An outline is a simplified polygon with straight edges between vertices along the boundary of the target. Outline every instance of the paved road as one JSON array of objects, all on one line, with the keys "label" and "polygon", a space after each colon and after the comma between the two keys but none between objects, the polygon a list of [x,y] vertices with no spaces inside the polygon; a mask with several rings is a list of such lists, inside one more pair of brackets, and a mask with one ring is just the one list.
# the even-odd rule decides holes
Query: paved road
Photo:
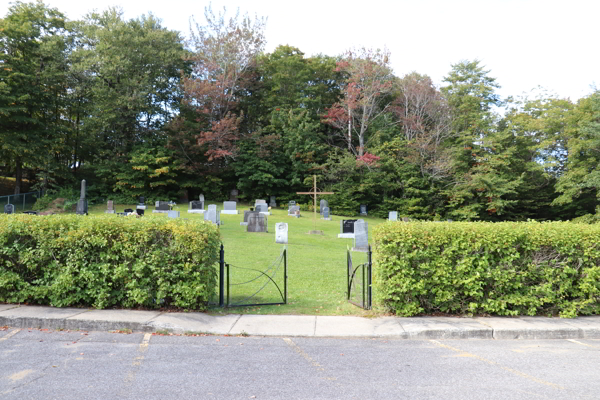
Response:
[{"label": "paved road", "polygon": [[0,399],[321,399],[600,399],[600,340],[419,340],[343,339],[227,336],[162,336],[145,333],[124,334],[103,332],[57,331],[8,328],[0,332]]}]

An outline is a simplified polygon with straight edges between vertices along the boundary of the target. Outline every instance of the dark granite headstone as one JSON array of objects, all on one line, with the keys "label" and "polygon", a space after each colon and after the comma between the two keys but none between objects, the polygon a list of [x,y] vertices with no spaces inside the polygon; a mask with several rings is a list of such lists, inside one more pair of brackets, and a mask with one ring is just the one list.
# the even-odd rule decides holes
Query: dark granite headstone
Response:
[{"label": "dark granite headstone", "polygon": [[145,212],[145,210],[143,209],[136,209],[136,212],[139,216],[143,216]]},{"label": "dark granite headstone", "polygon": [[365,215],[366,217],[367,213],[367,205],[360,205],[360,215]]},{"label": "dark granite headstone", "polygon": [[261,212],[269,212],[267,204],[259,203],[260,204],[256,204],[255,209],[256,211]]},{"label": "dark granite headstone", "polygon": [[145,197],[141,196],[138,198],[138,202],[140,205],[144,205],[145,203]]},{"label": "dark granite headstone", "polygon": [[343,220],[342,223],[342,232],[340,233],[354,233],[354,225],[357,220]]},{"label": "dark granite headstone", "polygon": [[237,202],[238,197],[239,193],[237,189],[232,189],[230,193],[230,201],[235,201]]},{"label": "dark granite headstone", "polygon": [[277,207],[276,206],[276,196],[270,196],[269,206],[273,208]]},{"label": "dark granite headstone", "polygon": [[195,200],[190,202],[190,209],[195,210],[200,210],[204,209],[204,202],[202,201],[197,201]]},{"label": "dark granite headstone", "polygon": [[12,204],[6,204],[4,207],[4,213],[7,214],[13,214],[15,209],[14,205]]},{"label": "dark granite headstone", "polygon": [[329,207],[324,207],[323,210],[323,219],[330,220],[330,211]]},{"label": "dark granite headstone", "polygon": [[167,211],[171,210],[171,209],[168,202],[162,201],[157,201],[155,204],[155,210],[162,211]]}]

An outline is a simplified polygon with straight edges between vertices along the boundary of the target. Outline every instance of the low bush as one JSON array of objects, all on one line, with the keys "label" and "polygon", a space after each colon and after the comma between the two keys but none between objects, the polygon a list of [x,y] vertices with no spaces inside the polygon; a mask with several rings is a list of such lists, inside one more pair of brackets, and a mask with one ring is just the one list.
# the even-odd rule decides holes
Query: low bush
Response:
[{"label": "low bush", "polygon": [[489,223],[388,222],[377,226],[374,231],[374,281],[376,301],[401,316],[436,313],[515,315],[559,315],[563,317],[596,314],[600,311],[600,226],[565,222]]},{"label": "low bush", "polygon": [[0,215],[0,302],[39,304],[61,307],[70,306],[92,306],[98,308],[120,307],[129,308],[139,307],[148,308],[170,307],[203,310],[216,291],[216,268],[220,239],[218,230],[213,224],[170,219],[159,216],[132,217],[59,215],[37,216],[19,215]]}]

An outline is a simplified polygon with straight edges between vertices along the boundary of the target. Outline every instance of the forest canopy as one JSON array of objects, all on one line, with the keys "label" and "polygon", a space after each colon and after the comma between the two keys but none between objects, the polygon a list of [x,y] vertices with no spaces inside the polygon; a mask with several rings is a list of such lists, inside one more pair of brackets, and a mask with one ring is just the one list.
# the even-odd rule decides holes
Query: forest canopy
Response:
[{"label": "forest canopy", "polygon": [[90,197],[132,203],[140,194],[151,200],[195,199],[201,193],[214,200],[227,199],[232,189],[238,190],[241,201],[275,195],[279,201],[298,200],[294,193],[309,188],[316,174],[320,189],[336,192],[327,199],[334,213],[357,214],[360,204],[368,204],[370,214],[385,216],[393,210],[403,216],[427,220],[568,220],[585,215],[595,219],[600,183],[600,90],[575,102],[554,96],[502,99],[497,92],[501,84],[480,60],[463,60],[451,66],[440,87],[418,71],[397,77],[390,66],[391,53],[384,49],[350,49],[342,54],[308,56],[292,45],[281,45],[270,53],[265,51],[265,19],[206,8],[203,20],[193,20],[188,37],[162,26],[160,18],[151,14],[128,20],[118,8],[91,13],[79,21],[69,21],[62,12],[40,2],[14,3],[0,25],[0,175],[16,177],[15,194],[19,194],[25,177],[46,192],[78,187],[78,181],[86,178]]}]

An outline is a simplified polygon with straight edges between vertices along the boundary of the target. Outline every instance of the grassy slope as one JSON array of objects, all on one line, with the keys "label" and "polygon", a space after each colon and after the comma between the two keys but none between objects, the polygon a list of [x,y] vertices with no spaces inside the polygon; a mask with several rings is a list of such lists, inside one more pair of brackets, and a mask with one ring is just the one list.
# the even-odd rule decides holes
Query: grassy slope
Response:
[{"label": "grassy slope", "polygon": [[[364,315],[368,313],[346,301],[346,248],[353,245],[353,239],[338,239],[337,235],[340,231],[340,220],[349,218],[332,215],[332,221],[316,220],[316,229],[324,231],[324,235],[309,235],[308,231],[315,229],[313,214],[305,212],[301,218],[287,217],[287,210],[272,210],[272,215],[268,217],[268,233],[248,233],[245,226],[239,224],[243,219],[243,210],[249,207],[238,205],[239,215],[221,215],[222,222],[221,233],[225,251],[225,260],[231,267],[231,283],[238,282],[250,279],[257,274],[232,267],[252,268],[263,271],[281,254],[283,245],[275,243],[275,222],[288,222],[288,304],[279,306],[242,307],[230,308],[226,310],[214,309],[215,313],[294,314],[355,315]],[[232,288],[232,302],[241,299],[254,292],[257,286],[250,284]],[[269,284],[261,294],[260,302],[277,302],[279,294],[273,286]],[[202,220],[203,215],[187,213],[187,205],[182,204],[173,208],[181,212],[181,217]],[[357,265],[366,261],[366,253],[353,252],[353,264]],[[89,212],[95,214],[105,213],[106,205],[90,206]],[[385,221],[381,219],[366,217],[370,230],[376,225]],[[136,209],[134,205],[115,205],[115,209],[120,213],[126,208]],[[153,207],[149,205],[146,213],[150,214]],[[222,203],[206,202],[216,204],[222,209]],[[283,276],[280,269],[277,276]]]}]

